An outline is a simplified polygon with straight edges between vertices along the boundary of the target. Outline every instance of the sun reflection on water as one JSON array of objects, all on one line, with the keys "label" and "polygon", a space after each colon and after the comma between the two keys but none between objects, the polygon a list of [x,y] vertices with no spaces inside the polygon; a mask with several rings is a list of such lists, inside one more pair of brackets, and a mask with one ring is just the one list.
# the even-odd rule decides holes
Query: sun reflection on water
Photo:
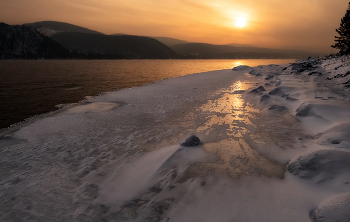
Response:
[{"label": "sun reflection on water", "polygon": [[243,62],[245,61],[240,60],[236,60],[238,61],[233,62],[233,67],[241,66],[242,65],[247,65]]}]

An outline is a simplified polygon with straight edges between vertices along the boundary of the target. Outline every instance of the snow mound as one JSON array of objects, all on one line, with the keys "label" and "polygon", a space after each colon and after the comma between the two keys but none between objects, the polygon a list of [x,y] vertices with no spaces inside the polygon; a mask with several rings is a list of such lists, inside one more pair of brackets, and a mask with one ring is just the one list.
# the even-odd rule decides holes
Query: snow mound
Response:
[{"label": "snow mound", "polygon": [[313,106],[310,104],[302,104],[296,111],[296,116],[305,117],[305,116],[309,116],[313,114],[312,111]]},{"label": "snow mound", "polygon": [[331,181],[334,187],[337,181],[340,184],[346,184],[350,182],[350,177],[349,173],[350,167],[350,153],[342,151],[336,150],[320,150],[300,157],[294,161],[290,163],[287,169],[290,173],[302,179],[309,180],[317,184],[327,183]]},{"label": "snow mound", "polygon": [[350,148],[350,123],[342,123],[320,134],[318,139],[320,144],[324,145],[329,144],[336,145],[338,149],[339,148]]},{"label": "snow mound", "polygon": [[309,116],[315,116],[324,118],[328,119],[332,121],[340,121],[344,122],[345,120],[349,120],[350,116],[350,114],[347,108],[342,106],[339,104],[328,104],[325,102],[319,104],[317,103],[304,103],[300,105],[296,111],[296,116],[304,117]]},{"label": "snow mound", "polygon": [[[168,181],[174,180],[182,174],[186,168],[185,166],[191,163],[199,161],[211,161],[216,158],[199,148],[197,149],[188,148],[177,145],[170,145],[161,149],[148,153],[139,158],[132,158],[126,163],[124,167],[120,167],[105,180],[100,184],[100,200],[110,204],[120,204],[128,200],[132,199],[145,192],[153,186],[157,186],[162,189],[168,186]],[[99,178],[91,178],[94,180],[99,180]]]},{"label": "snow mound", "polygon": [[312,221],[317,222],[343,222],[350,221],[350,213],[349,209],[350,203],[350,194],[346,194],[324,202],[324,203],[320,204],[318,208],[310,213],[310,217]]}]

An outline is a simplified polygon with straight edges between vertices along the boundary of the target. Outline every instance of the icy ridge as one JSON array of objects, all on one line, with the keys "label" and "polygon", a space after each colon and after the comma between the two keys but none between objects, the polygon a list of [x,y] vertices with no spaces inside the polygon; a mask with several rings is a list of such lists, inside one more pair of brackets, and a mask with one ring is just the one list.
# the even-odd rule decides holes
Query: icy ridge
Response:
[{"label": "icy ridge", "polygon": [[[261,97],[260,103],[265,102],[264,106],[270,106],[269,111],[281,112],[287,110],[299,120],[304,129],[305,133],[309,135],[311,139],[304,143],[309,146],[309,151],[300,156],[295,156],[290,162],[288,166],[288,172],[295,176],[300,178],[302,182],[316,189],[323,189],[325,192],[334,191],[334,194],[329,196],[318,206],[310,211],[310,219],[313,221],[350,221],[350,217],[346,210],[349,206],[350,182],[350,158],[349,147],[350,137],[348,137],[350,120],[349,101],[350,95],[349,91],[350,73],[350,57],[345,55],[343,56],[331,56],[327,58],[310,58],[306,60],[301,60],[283,69],[282,73],[275,75],[269,75],[264,79],[269,81],[268,85],[276,86],[267,93],[259,93]],[[249,74],[256,75],[255,71],[251,70]],[[280,108],[282,104],[284,108]]]}]

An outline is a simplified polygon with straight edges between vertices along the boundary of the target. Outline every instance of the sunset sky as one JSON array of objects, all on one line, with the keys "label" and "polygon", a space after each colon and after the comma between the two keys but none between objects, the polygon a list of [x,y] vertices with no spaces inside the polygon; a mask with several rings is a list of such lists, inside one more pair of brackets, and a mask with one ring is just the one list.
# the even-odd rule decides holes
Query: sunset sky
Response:
[{"label": "sunset sky", "polygon": [[292,1],[280,0],[248,0],[242,1],[230,0],[117,0],[0,0],[0,21],[9,24],[21,24],[42,21],[59,21],[81,26],[107,34],[120,33],[149,36],[166,37],[171,37],[192,42],[200,42],[216,44],[226,44],[231,43],[250,44],[262,47],[299,49],[318,51],[328,53],[337,52],[329,46],[334,43],[335,29],[339,27],[340,21],[345,14],[349,0],[296,0]]}]

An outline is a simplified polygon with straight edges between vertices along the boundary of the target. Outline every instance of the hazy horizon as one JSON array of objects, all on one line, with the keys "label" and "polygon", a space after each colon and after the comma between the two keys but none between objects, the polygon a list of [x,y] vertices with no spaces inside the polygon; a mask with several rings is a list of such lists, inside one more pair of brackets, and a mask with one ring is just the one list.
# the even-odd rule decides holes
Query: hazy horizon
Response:
[{"label": "hazy horizon", "polygon": [[29,2],[24,0],[15,0],[11,1],[0,2],[0,21],[9,24],[22,24],[43,21],[55,21],[69,23],[107,34],[121,33],[133,35],[173,38],[190,42],[197,42],[221,45],[233,43],[242,44],[250,44],[258,47],[292,49],[325,53],[333,53],[338,52],[330,47],[334,42],[335,29],[339,27],[340,21],[344,15],[348,5],[348,0],[339,0],[335,2],[330,0],[313,0],[308,2],[297,0],[292,3],[275,0],[268,1],[252,0],[244,2],[221,0],[214,3],[210,1],[184,0],[157,1],[133,0],[128,1],[96,0],[75,0],[71,1],[65,0],[58,2],[51,0],[34,0]]}]

